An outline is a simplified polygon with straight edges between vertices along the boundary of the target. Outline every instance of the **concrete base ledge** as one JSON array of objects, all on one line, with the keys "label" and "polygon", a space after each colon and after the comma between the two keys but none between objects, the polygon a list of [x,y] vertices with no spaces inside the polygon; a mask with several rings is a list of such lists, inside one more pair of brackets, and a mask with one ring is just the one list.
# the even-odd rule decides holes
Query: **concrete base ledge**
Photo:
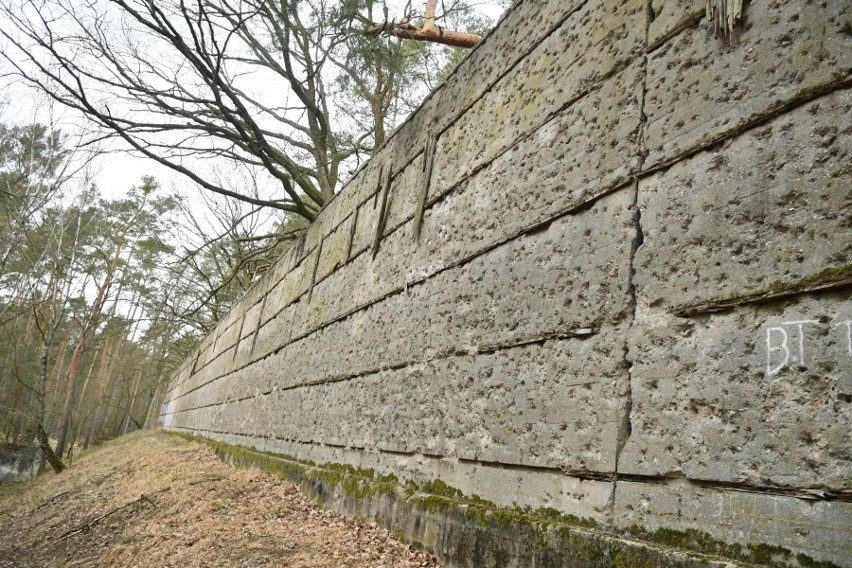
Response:
[{"label": "concrete base ledge", "polygon": [[756,544],[746,547],[724,543],[697,531],[658,530],[651,532],[638,527],[625,531],[617,531],[591,520],[561,514],[554,510],[511,510],[499,507],[476,496],[468,496],[438,480],[419,486],[411,481],[403,483],[393,475],[381,476],[370,470],[335,464],[318,464],[198,437],[174,434],[204,443],[212,447],[220,458],[238,467],[260,468],[295,483],[323,507],[345,515],[373,520],[404,541],[429,551],[448,567],[587,568],[617,567],[626,568],[684,567],[797,566],[812,568],[832,568],[835,564],[817,561],[776,546]]}]

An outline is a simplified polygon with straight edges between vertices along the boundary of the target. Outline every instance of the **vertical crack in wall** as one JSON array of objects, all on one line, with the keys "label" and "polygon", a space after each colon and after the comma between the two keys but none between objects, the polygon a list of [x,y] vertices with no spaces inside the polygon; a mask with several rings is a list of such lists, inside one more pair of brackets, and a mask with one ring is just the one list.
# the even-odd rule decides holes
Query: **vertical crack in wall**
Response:
[{"label": "vertical crack in wall", "polygon": [[645,15],[645,52],[643,56],[643,64],[639,110],[639,121],[636,146],[637,150],[636,172],[632,189],[633,224],[635,232],[631,245],[628,278],[628,289],[630,308],[630,318],[623,348],[623,357],[628,370],[627,375],[628,380],[622,417],[618,427],[612,490],[609,501],[611,518],[614,522],[616,491],[619,479],[620,455],[632,433],[632,405],[633,362],[630,347],[630,331],[636,322],[637,310],[637,297],[635,281],[635,255],[644,242],[644,235],[641,223],[641,213],[639,199],[639,178],[643,168],[647,153],[645,145],[645,135],[647,124],[647,116],[645,112],[649,60],[647,49],[650,25],[655,18],[655,13],[652,0],[647,1]]}]

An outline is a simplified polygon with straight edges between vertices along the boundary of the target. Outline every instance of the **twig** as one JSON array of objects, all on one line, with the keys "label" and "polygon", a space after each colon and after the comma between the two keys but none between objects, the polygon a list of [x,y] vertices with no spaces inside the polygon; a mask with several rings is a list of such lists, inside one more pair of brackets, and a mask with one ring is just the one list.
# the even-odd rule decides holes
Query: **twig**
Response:
[{"label": "twig", "polygon": [[219,481],[224,479],[224,477],[216,476],[212,477],[209,477],[188,483],[189,486],[197,485],[202,483]]},{"label": "twig", "polygon": [[57,542],[62,541],[82,532],[89,530],[106,518],[116,513],[134,505],[141,503],[146,502],[155,507],[158,505],[149,497],[141,493],[140,498],[115,508],[104,514],[94,518],[84,524],[61,535],[57,540]]}]

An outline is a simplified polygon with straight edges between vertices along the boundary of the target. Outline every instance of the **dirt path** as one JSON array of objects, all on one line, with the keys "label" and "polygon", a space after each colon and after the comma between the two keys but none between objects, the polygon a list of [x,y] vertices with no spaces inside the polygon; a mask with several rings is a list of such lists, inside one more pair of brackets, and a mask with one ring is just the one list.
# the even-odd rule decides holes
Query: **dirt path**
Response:
[{"label": "dirt path", "polygon": [[77,460],[70,469],[60,475],[46,474],[25,485],[0,485],[0,567],[214,567],[437,567],[434,559],[391,538],[386,531],[320,510],[293,485],[267,473],[251,470],[239,470],[221,462],[208,447],[158,432],[141,432],[107,443]]}]

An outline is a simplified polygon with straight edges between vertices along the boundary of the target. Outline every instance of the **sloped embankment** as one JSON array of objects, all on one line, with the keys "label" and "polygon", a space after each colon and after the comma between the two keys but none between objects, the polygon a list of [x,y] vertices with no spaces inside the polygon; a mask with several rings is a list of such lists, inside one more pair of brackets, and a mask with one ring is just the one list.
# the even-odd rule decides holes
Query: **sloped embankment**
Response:
[{"label": "sloped embankment", "polygon": [[394,540],[386,531],[320,510],[293,485],[262,471],[236,469],[218,460],[208,447],[159,432],[139,432],[108,443],[77,459],[72,468],[60,475],[47,474],[25,485],[0,485],[0,567],[88,566],[229,566],[321,567],[352,566],[438,566],[433,559]]}]

